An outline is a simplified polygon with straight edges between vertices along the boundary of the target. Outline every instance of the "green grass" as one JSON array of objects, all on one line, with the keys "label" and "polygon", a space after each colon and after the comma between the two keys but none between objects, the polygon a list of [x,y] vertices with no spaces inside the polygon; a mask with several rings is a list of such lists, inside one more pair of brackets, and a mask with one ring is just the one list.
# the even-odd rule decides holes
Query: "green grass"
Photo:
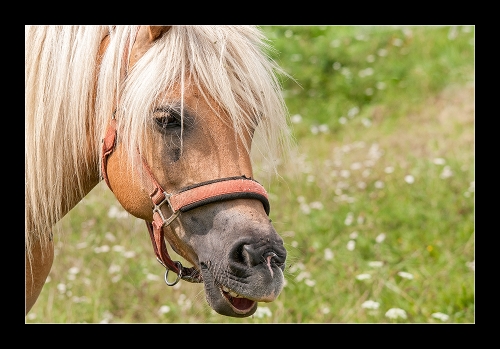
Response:
[{"label": "green grass", "polygon": [[[271,55],[297,80],[283,79],[286,101],[291,115],[296,148],[290,159],[280,166],[281,177],[264,183],[270,194],[272,223],[283,237],[289,253],[286,272],[286,287],[275,302],[259,304],[262,311],[249,318],[238,319],[221,316],[209,309],[201,285],[183,282],[169,288],[163,281],[163,268],[156,261],[144,222],[125,214],[121,217],[112,214],[123,210],[102,182],[57,225],[65,233],[56,235],[56,255],[50,278],[27,319],[26,323],[95,323],[99,322],[136,323],[437,323],[474,323],[475,319],[474,148],[474,27],[359,27],[353,26],[311,27],[281,27],[263,27],[277,51]],[[390,308],[403,309],[407,318],[391,319],[385,315]],[[361,305],[370,300],[378,303],[378,309],[367,309]],[[444,321],[432,316],[439,312],[449,316]],[[256,179],[265,174],[256,163]],[[168,312],[160,312],[161,306],[168,306]]]}]

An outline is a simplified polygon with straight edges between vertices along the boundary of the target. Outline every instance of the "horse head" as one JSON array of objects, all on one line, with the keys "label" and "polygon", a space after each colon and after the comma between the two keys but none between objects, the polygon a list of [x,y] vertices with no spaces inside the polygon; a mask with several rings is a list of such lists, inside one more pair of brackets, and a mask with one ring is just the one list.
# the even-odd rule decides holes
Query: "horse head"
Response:
[{"label": "horse head", "polygon": [[[124,106],[126,99],[140,94],[144,84],[137,83],[144,74],[162,74],[154,69],[164,69],[165,62],[159,62],[154,54],[171,48],[166,44],[172,27],[155,27],[141,26],[131,44],[129,58],[126,64],[125,102],[117,101],[114,117],[116,137],[104,162],[103,174],[109,186],[120,203],[129,213],[152,224],[159,233],[158,244],[165,238],[175,252],[192,264],[198,281],[203,281],[207,302],[219,314],[236,317],[245,317],[254,314],[259,302],[272,302],[283,289],[286,254],[282,239],[273,227],[268,215],[269,206],[265,189],[254,180],[250,152],[254,132],[261,116],[253,105],[246,104],[242,97],[243,93],[258,94],[254,91],[243,91],[244,85],[229,86],[236,107],[221,102],[221,96],[213,92],[193,65],[204,57],[187,57],[188,53],[179,54],[177,59],[185,59],[187,68],[179,72],[172,72],[172,80],[154,93],[155,98],[146,109],[148,114],[144,121],[142,139],[132,147],[122,135],[127,128],[133,127],[131,109]],[[221,62],[225,69],[230,70],[236,84],[245,79],[244,70],[233,62]],[[161,206],[154,198],[162,189],[165,195]],[[179,205],[175,206],[176,195],[192,195],[189,199],[181,198]],[[267,98],[262,96],[253,97],[258,100]]]}]

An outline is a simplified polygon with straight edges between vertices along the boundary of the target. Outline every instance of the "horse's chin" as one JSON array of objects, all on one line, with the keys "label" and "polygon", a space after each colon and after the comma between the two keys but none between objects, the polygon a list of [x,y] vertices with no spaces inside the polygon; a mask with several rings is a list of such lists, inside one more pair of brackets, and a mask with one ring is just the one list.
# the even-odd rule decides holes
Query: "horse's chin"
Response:
[{"label": "horse's chin", "polygon": [[202,266],[201,270],[203,275],[204,284],[207,302],[216,312],[222,315],[241,318],[250,316],[255,313],[258,305],[256,301],[237,295],[236,293],[221,285],[215,280],[212,274],[207,267]]}]

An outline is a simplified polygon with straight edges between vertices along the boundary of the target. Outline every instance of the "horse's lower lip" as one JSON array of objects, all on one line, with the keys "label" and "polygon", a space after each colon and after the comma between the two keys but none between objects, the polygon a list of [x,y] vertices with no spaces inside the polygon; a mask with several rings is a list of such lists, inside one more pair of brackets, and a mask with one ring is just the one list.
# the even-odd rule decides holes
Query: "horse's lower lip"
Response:
[{"label": "horse's lower lip", "polygon": [[234,317],[246,317],[252,315],[255,311],[257,307],[257,301],[249,299],[237,294],[237,293],[223,285],[214,278],[214,276],[209,269],[204,263],[201,263],[201,269],[204,281],[204,284],[207,300],[211,307],[219,314]]}]

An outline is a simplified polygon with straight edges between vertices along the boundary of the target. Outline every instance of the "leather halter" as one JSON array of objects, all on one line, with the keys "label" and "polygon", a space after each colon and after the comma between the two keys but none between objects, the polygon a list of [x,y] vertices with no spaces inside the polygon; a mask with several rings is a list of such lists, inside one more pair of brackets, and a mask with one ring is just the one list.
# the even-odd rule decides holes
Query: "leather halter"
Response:
[{"label": "leather halter", "polygon": [[[173,286],[181,279],[194,283],[203,282],[201,272],[193,267],[186,268],[178,261],[172,261],[166,248],[163,227],[167,226],[177,218],[179,214],[213,202],[243,198],[257,199],[261,201],[268,216],[270,209],[267,192],[264,187],[256,181],[245,176],[222,178],[208,181],[185,187],[174,193],[167,193],[161,186],[155,178],[145,159],[141,156],[142,164],[151,184],[152,190],[149,194],[153,205],[153,222],[146,221],[146,223],[158,262],[166,268],[165,281],[167,285]],[[113,191],[110,185],[107,174],[107,161],[114,149],[116,144],[117,132],[115,114],[108,125],[102,146],[102,175],[111,191]],[[173,214],[166,219],[161,208],[166,203]],[[175,282],[169,282],[167,278],[169,269],[178,274]]]}]

